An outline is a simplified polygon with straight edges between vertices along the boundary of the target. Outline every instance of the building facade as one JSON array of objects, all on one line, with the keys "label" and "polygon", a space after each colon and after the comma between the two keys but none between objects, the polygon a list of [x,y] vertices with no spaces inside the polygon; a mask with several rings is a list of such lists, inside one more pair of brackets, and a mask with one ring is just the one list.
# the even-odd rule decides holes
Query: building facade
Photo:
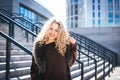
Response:
[{"label": "building facade", "polygon": [[18,14],[26,19],[31,22],[35,24],[43,23],[51,17],[54,15],[49,11],[42,5],[33,0],[0,0],[0,9],[3,9],[10,12],[14,14]]},{"label": "building facade", "polygon": [[89,27],[119,27],[120,25],[120,0],[66,0],[67,5],[66,9],[67,11],[67,15],[66,22],[69,28],[74,28]]}]

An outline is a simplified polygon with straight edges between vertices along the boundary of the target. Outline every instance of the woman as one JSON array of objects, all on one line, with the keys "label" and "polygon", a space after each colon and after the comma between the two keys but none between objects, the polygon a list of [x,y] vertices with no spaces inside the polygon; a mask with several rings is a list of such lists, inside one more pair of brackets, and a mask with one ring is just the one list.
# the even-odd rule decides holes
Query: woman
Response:
[{"label": "woman", "polygon": [[71,78],[70,71],[70,67],[74,64],[76,57],[76,46],[75,42],[76,42],[74,38],[69,36],[68,32],[67,31],[60,21],[55,18],[51,18],[43,27],[42,29],[36,38],[34,43],[33,52],[31,68],[31,73],[30,71],[31,76],[31,80],[72,80]]}]

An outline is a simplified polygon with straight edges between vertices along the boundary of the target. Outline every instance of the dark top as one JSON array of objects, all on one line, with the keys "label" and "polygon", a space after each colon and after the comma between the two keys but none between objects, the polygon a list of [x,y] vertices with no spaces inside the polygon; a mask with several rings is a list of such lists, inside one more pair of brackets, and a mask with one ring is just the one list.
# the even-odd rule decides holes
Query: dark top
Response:
[{"label": "dark top", "polygon": [[44,80],[67,80],[67,72],[66,68],[67,70],[66,65],[65,56],[62,56],[62,55],[58,53],[57,49],[55,47],[55,43],[53,42],[48,44],[47,44],[45,48],[45,52],[44,50],[45,55],[44,55],[46,59],[46,65],[47,63],[46,67],[46,71],[44,75]]},{"label": "dark top", "polygon": [[[71,44],[69,48],[67,47],[65,55],[66,56],[62,56],[55,47],[55,42],[51,42],[53,43],[46,44],[45,46],[38,46],[41,44],[37,43],[36,44],[34,51],[35,56],[32,56],[32,61],[31,68],[30,72],[31,78],[30,80],[73,80],[71,79],[70,70],[70,65],[71,67],[74,63],[76,58],[76,44]],[[38,62],[36,64],[35,60],[35,58]],[[45,72],[40,72],[43,71],[44,71],[45,68]],[[37,64],[38,63],[40,64]]]}]

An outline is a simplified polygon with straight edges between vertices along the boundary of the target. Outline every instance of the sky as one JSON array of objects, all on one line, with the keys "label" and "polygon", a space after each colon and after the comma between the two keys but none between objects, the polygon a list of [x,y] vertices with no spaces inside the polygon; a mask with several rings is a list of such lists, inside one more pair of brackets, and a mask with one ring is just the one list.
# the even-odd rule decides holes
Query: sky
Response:
[{"label": "sky", "polygon": [[35,0],[37,1],[41,2],[39,3],[41,4],[47,9],[56,17],[60,19],[63,23],[64,24],[65,24],[66,16],[66,0]]}]

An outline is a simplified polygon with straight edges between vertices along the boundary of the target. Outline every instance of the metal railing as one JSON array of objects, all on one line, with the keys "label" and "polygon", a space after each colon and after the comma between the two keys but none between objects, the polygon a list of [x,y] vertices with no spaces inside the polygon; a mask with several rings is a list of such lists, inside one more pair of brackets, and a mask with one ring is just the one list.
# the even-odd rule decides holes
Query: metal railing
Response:
[{"label": "metal railing", "polygon": [[[23,25],[20,23],[16,21],[8,16],[7,17],[4,13],[0,12],[0,19],[8,23],[9,25],[9,32],[8,33],[10,34],[7,35],[1,31],[0,30],[0,35],[6,39],[7,40],[6,43],[7,43],[6,50],[6,80],[10,80],[9,79],[10,70],[9,72],[10,68],[10,62],[9,64],[10,60],[10,58],[11,54],[10,56],[11,43],[13,43],[22,49],[26,51],[24,52],[26,52],[31,55],[32,53],[29,49],[20,44],[16,41],[15,42],[14,35],[14,25],[18,25],[16,26],[22,29],[33,36],[34,37],[38,36],[36,34],[38,33],[35,33],[32,31],[26,28],[25,25]],[[83,80],[83,62],[82,62],[78,60],[75,61],[80,65],[81,63],[81,80]],[[38,27],[36,28],[40,30],[40,28]],[[28,43],[28,38],[27,41]],[[31,22],[30,24],[32,24]]]},{"label": "metal railing", "polygon": [[[109,64],[109,70],[108,74],[110,71],[110,64],[112,64],[112,68],[116,66],[117,62],[116,60],[117,60],[116,54],[114,54],[114,53],[103,46],[102,46],[87,38],[78,34],[71,32],[70,33],[71,35],[76,38],[78,47],[77,50],[79,53],[78,52],[79,58],[81,54],[85,55],[88,59],[88,66],[89,64],[89,59],[90,59],[94,60],[95,68],[95,80],[97,80],[97,72],[98,74],[97,67],[97,61],[99,61],[95,59],[95,57],[96,55],[103,59],[104,63],[103,61],[103,76],[102,80],[103,79],[105,78],[104,74],[105,76],[105,62],[107,61],[109,62],[108,66]],[[9,17],[2,12],[0,12],[0,19],[8,23],[9,25],[9,35],[5,35],[4,33],[0,31],[1,37],[2,35],[5,39],[6,37],[6,44],[7,42],[6,50],[7,48],[6,55],[6,76],[7,80],[9,78],[9,74],[10,64],[9,65],[10,57],[10,49],[11,43],[13,43],[22,49],[26,51],[26,52],[31,54],[31,51],[30,51],[25,47],[20,44],[14,40],[14,25],[18,25],[16,26],[22,29],[33,36],[34,37],[36,37],[37,32],[39,29],[40,31],[40,27],[36,27],[36,28],[34,26],[32,30],[28,29],[27,30],[26,26],[20,23],[14,19],[11,18],[13,17]],[[76,59],[76,63],[77,61],[80,66],[81,64],[81,80],[84,80],[84,64],[81,60],[80,62],[80,59]],[[88,54],[85,53],[81,51],[81,47],[85,49],[87,52],[88,50]],[[94,58],[89,55],[89,51],[90,52],[94,54]],[[32,24],[34,23],[29,23],[29,20],[28,22],[27,20],[28,24],[36,26],[37,25]],[[34,31],[35,28],[37,30],[35,31],[36,33],[34,33],[33,29]],[[28,42],[28,38],[27,36],[27,40]],[[23,19],[23,20],[27,21],[24,19]]]},{"label": "metal railing", "polygon": [[[103,59],[104,62],[103,67],[103,78],[102,79],[106,78],[105,77],[105,64],[106,60],[109,64],[108,63],[109,69],[108,73],[110,77],[110,71],[113,70],[113,66],[114,68],[117,64],[117,54],[108,49],[101,45],[83,36],[76,33],[70,32],[71,35],[75,37],[74,38],[77,40],[78,44],[81,44],[79,46],[83,48],[88,51],[88,56],[90,51],[92,54],[93,52],[94,56],[96,55]],[[110,68],[110,65],[112,65],[112,68]]]},{"label": "metal railing", "polygon": [[[36,34],[38,34],[39,30],[40,32],[41,27],[43,24],[44,23],[39,22],[39,23],[41,26],[37,26],[37,25],[29,21],[23,17],[19,14],[15,13],[12,13],[6,10],[2,9],[0,9],[0,12],[4,14],[5,16],[10,18],[10,19],[14,21],[14,20],[18,22],[18,23],[22,25],[22,27],[24,27],[30,30]],[[26,35],[28,35],[27,33]],[[28,38],[28,37],[27,36],[27,38]]]},{"label": "metal railing", "polygon": [[7,35],[1,31],[0,30],[0,35],[4,38],[6,39],[6,80],[9,80],[10,76],[10,63],[11,49],[11,43],[15,44],[16,46],[20,48],[26,52],[30,55],[32,55],[32,51],[31,51],[27,48],[20,44],[11,37]]}]

